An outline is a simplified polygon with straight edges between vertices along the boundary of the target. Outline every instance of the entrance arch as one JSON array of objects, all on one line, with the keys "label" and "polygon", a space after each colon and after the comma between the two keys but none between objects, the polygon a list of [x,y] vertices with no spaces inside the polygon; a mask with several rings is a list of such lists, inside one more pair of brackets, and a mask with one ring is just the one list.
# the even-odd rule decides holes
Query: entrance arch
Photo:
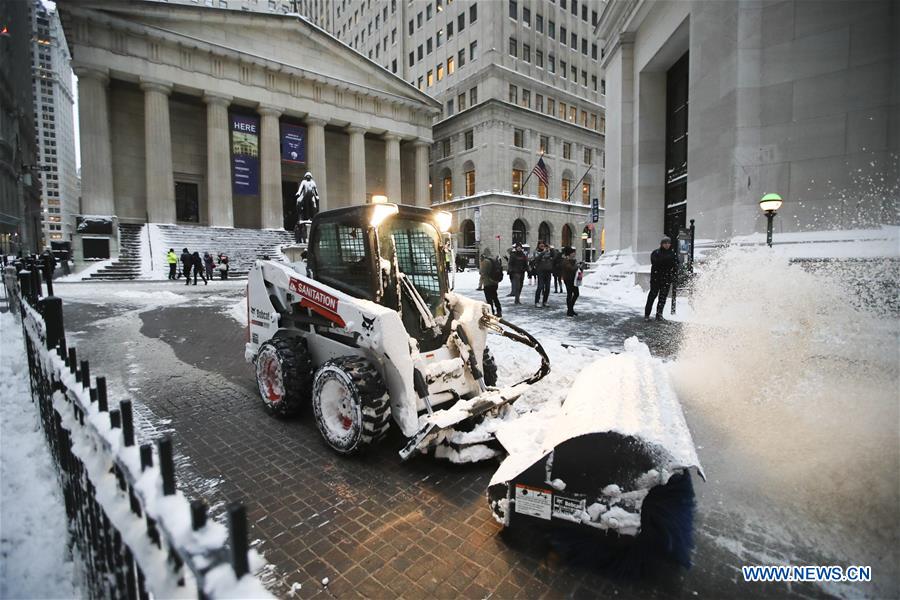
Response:
[{"label": "entrance arch", "polygon": [[547,244],[551,244],[551,231],[552,233],[551,225],[545,221],[540,224],[539,228],[538,237],[539,241],[543,241]]},{"label": "entrance arch", "polygon": [[513,222],[512,229],[512,244],[519,243],[524,245],[527,244],[527,236],[528,232],[527,225],[523,219],[517,219]]},{"label": "entrance arch", "polygon": [[564,224],[561,231],[561,247],[574,247],[572,238],[573,228],[568,224]]}]

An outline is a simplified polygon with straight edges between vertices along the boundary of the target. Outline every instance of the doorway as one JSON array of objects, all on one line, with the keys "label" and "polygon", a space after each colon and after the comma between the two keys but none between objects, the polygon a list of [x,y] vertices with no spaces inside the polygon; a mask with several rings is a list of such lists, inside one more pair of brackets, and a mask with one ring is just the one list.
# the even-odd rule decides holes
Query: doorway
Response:
[{"label": "doorway", "polygon": [[175,188],[176,214],[176,222],[199,223],[200,218],[199,203],[199,187],[197,183],[181,182],[175,181]]},{"label": "doorway", "polygon": [[283,226],[286,231],[293,231],[297,221],[298,215],[295,195],[298,187],[297,183],[283,179],[282,184],[283,218]]},{"label": "doorway", "polygon": [[685,53],[667,72],[666,93],[666,163],[664,231],[666,235],[673,239],[686,224],[687,205],[688,125],[689,54]]}]

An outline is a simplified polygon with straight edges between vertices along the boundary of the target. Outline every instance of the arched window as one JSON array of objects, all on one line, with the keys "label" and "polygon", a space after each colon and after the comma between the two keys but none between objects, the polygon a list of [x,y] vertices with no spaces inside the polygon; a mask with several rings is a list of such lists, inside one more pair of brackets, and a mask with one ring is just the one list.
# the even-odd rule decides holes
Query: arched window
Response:
[{"label": "arched window", "polygon": [[522,195],[525,193],[522,185],[525,179],[525,169],[527,168],[524,162],[520,158],[513,161],[512,172],[512,185],[511,189],[513,194]]},{"label": "arched window", "polygon": [[588,175],[583,178],[581,189],[581,197],[583,205],[590,205],[591,201],[592,179],[590,175]]},{"label": "arched window", "polygon": [[561,182],[561,200],[565,202],[570,199],[570,195],[572,191],[573,178],[571,171],[565,170],[562,175]]},{"label": "arched window", "polygon": [[572,228],[569,224],[565,224],[562,228],[561,233],[561,247],[573,247],[572,240]]},{"label": "arched window", "polygon": [[516,219],[513,224],[512,229],[512,244],[518,243],[525,244],[527,243],[527,225],[522,219]]},{"label": "arched window", "polygon": [[543,241],[547,244],[551,244],[551,225],[545,221],[540,224],[539,228],[538,237],[539,241]]},{"label": "arched window", "polygon": [[463,166],[465,185],[465,196],[471,196],[475,194],[475,167],[473,161],[466,161]]},{"label": "arched window", "polygon": [[444,168],[441,173],[441,182],[442,188],[441,197],[443,201],[449,201],[453,199],[452,176],[450,169]]},{"label": "arched window", "polygon": [[462,240],[462,247],[469,248],[474,247],[476,243],[475,238],[475,223],[470,219],[463,221],[460,227],[460,233]]}]

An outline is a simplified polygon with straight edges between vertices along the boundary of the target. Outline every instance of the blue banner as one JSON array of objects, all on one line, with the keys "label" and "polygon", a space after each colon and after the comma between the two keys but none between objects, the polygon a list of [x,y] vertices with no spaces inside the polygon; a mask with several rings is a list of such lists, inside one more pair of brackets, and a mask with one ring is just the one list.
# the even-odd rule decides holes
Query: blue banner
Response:
[{"label": "blue banner", "polygon": [[260,122],[258,117],[236,114],[231,114],[232,172],[233,194],[238,195],[259,195],[259,134]]},{"label": "blue banner", "polygon": [[298,163],[306,163],[306,127],[287,124],[281,124],[281,157],[283,161]]}]

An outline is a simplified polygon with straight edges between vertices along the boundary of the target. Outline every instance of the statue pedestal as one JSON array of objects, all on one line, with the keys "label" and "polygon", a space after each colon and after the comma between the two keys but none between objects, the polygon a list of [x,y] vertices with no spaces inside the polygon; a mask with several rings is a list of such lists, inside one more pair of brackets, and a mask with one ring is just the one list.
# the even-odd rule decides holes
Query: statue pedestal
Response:
[{"label": "statue pedestal", "polygon": [[287,261],[292,264],[302,262],[301,254],[307,249],[307,244],[303,243],[304,244],[295,244],[281,247],[281,251]]}]

